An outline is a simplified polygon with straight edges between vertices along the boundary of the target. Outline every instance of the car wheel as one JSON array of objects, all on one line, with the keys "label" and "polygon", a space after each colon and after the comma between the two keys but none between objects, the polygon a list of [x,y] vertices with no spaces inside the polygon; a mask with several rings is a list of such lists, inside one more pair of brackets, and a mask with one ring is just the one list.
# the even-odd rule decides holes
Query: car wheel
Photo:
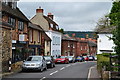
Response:
[{"label": "car wheel", "polygon": [[55,67],[55,63],[53,66]]},{"label": "car wheel", "polygon": [[22,68],[22,72],[25,72],[27,70],[23,69]]},{"label": "car wheel", "polygon": [[43,66],[40,70],[40,72],[43,72]]},{"label": "car wheel", "polygon": [[43,72],[44,68],[43,70],[43,64],[40,69],[40,72]]}]

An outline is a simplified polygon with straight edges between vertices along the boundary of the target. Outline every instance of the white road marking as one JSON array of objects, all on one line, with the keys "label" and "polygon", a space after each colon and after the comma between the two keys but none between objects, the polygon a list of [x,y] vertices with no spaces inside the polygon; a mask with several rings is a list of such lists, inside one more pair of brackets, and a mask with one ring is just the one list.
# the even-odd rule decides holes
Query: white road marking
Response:
[{"label": "white road marking", "polygon": [[52,73],[49,74],[52,75],[58,72],[58,70]]},{"label": "white road marking", "polygon": [[44,77],[39,80],[42,80],[46,78],[47,77]]},{"label": "white road marking", "polygon": [[65,67],[63,67],[59,70],[61,70],[65,69]]},{"label": "white road marking", "polygon": [[92,68],[93,68],[97,65],[90,67],[89,70],[88,75],[88,79],[87,80],[91,79],[90,78]]},{"label": "white road marking", "polygon": [[70,65],[65,66],[68,67],[72,65]]}]

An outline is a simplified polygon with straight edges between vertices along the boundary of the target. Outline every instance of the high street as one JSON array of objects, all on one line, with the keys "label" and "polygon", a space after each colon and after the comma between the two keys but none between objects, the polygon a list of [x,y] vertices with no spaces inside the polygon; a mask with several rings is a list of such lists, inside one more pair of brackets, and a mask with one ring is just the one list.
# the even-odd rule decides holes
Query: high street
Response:
[{"label": "high street", "polygon": [[[89,72],[90,67],[92,67],[96,65],[96,62],[92,61],[88,62],[79,62],[67,64],[56,64],[56,67],[54,68],[48,68],[47,71],[39,72],[38,70],[37,72],[35,71],[21,72],[14,75],[9,76],[5,77],[8,79],[6,80],[44,80],[48,79],[46,80],[52,79],[50,80],[56,79],[54,80],[58,79],[62,79],[60,80],[67,79],[73,79],[71,80],[76,79],[83,79],[87,80]],[[5,80],[7,79],[2,79]]]}]

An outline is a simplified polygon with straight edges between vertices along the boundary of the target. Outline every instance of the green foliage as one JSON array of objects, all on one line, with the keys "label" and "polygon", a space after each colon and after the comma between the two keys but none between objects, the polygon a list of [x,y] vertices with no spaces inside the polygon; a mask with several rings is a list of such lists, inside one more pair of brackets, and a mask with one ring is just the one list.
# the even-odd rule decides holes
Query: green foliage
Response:
[{"label": "green foliage", "polygon": [[62,33],[64,33],[64,29],[62,27],[59,31]]},{"label": "green foliage", "polygon": [[105,53],[97,55],[97,65],[99,72],[100,70],[100,73],[105,66],[105,70],[109,71],[110,69],[110,60],[109,55],[111,54],[107,53]]},{"label": "green foliage", "polygon": [[111,18],[110,24],[111,22],[111,26],[115,26],[117,28],[112,32],[113,36],[111,39],[113,40],[115,45],[116,45],[115,48],[116,53],[119,55],[120,55],[120,1],[118,2],[114,2],[113,4],[113,8],[112,6],[111,12],[109,16],[110,20]]}]

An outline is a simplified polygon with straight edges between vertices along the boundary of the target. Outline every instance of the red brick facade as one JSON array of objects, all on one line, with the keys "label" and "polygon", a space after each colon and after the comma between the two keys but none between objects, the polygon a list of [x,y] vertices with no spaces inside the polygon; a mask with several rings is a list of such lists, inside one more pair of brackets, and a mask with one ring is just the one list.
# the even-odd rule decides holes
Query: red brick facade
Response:
[{"label": "red brick facade", "polygon": [[69,56],[67,55],[74,56],[76,54],[77,50],[77,41],[69,40],[62,40],[62,55],[64,55]]}]

